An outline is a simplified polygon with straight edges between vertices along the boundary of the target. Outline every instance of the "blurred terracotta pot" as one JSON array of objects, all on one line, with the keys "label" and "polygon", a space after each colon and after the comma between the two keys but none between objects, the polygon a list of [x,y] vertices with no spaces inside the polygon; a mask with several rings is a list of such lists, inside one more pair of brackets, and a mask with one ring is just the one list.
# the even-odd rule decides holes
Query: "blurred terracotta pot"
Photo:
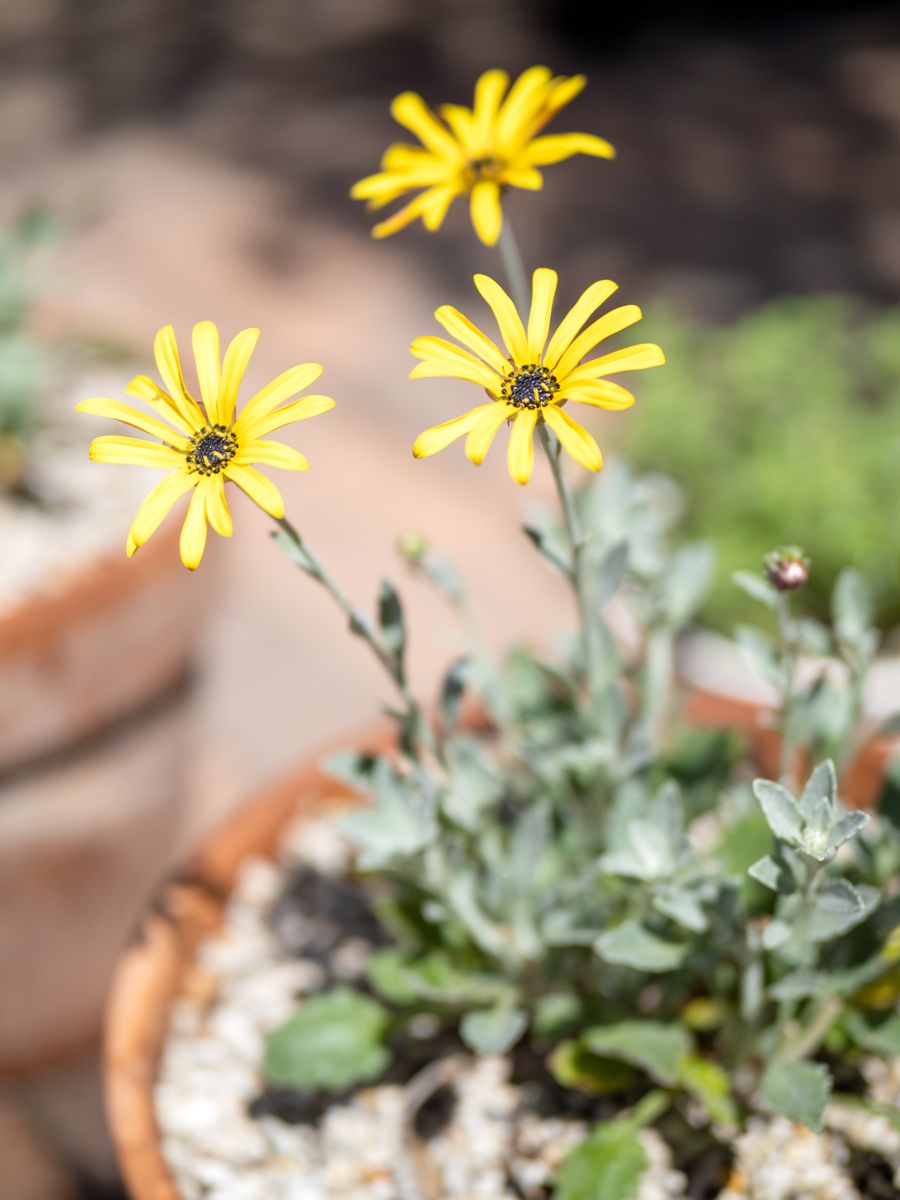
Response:
[{"label": "blurred terracotta pot", "polygon": [[[220,924],[228,894],[235,884],[240,864],[248,856],[273,857],[283,825],[297,816],[318,816],[357,802],[355,795],[311,763],[257,797],[213,838],[185,872],[183,881],[168,885],[142,926],[135,944],[125,953],[117,969],[107,1009],[105,1037],[105,1089],[108,1123],[131,1200],[181,1200],[163,1157],[153,1106],[154,1085],[173,1001],[186,985],[196,947]],[[390,733],[380,726],[350,743],[372,751],[385,750],[392,742]]]},{"label": "blurred terracotta pot", "polygon": [[[781,738],[773,724],[777,700],[774,690],[761,682],[746,663],[734,643],[715,635],[701,634],[690,638],[681,655],[678,676],[687,693],[685,716],[689,723],[713,728],[736,729],[748,738],[750,756],[764,775],[777,779],[780,767]],[[900,739],[872,736],[849,762],[842,774],[842,790],[857,808],[873,808],[877,804],[884,785],[887,766],[900,748]],[[900,709],[900,658],[889,657],[879,661],[873,669],[866,695],[865,724],[876,731],[887,717]],[[812,765],[799,763],[801,771]]]},{"label": "blurred terracotta pot", "polygon": [[11,612],[0,616],[0,780],[11,769],[24,767],[68,749],[136,711],[170,687],[185,673],[192,655],[205,593],[205,576],[191,574],[182,567],[178,554],[178,531],[176,527],[159,532],[131,562],[122,554],[94,562],[53,590],[29,598]]},{"label": "blurred terracotta pot", "polygon": [[187,752],[190,666],[209,579],[190,575],[179,562],[176,531],[153,540],[131,563],[123,556],[93,564],[52,593],[39,596],[0,619],[0,980],[0,1073],[25,1073],[61,1061],[97,1040],[106,993],[117,956],[145,903],[175,858],[183,819],[183,778]]}]

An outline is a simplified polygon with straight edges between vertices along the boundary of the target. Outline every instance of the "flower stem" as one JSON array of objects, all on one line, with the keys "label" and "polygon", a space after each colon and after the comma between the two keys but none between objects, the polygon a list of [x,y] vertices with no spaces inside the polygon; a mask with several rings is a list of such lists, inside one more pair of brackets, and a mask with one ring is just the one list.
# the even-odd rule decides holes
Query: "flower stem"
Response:
[{"label": "flower stem", "polygon": [[791,612],[790,597],[786,592],[778,595],[777,615],[782,646],[783,668],[783,686],[781,708],[781,748],[779,778],[789,787],[793,782],[796,750],[795,743],[793,700],[798,650],[796,635]]},{"label": "flower stem", "polygon": [[437,747],[433,732],[423,716],[418,702],[410,690],[401,656],[393,651],[379,634],[366,613],[354,607],[297,530],[286,517],[275,521],[279,528],[276,538],[288,552],[294,562],[325,589],[348,620],[351,631],[367,644],[392,681],[403,703],[404,708],[402,724],[410,731],[413,751],[423,748],[437,754]]},{"label": "flower stem", "polygon": [[[574,589],[580,621],[582,648],[590,698],[597,696],[595,640],[587,580],[587,566],[584,553],[587,543],[578,514],[573,493],[565,477],[561,460],[560,445],[543,420],[539,418],[537,431],[551,468],[559,499],[571,552],[571,570],[568,574]],[[527,275],[519,248],[510,221],[504,218],[499,241],[499,247],[509,288],[517,308],[524,321],[530,310]]]},{"label": "flower stem", "polygon": [[582,529],[573,493],[565,477],[561,459],[561,446],[542,420],[538,426],[539,437],[551,467],[564,518],[564,523],[572,554],[572,563],[570,577],[575,594],[581,628],[582,647],[589,694],[592,698],[597,695],[595,639],[589,593],[585,554],[587,540]]},{"label": "flower stem", "polygon": [[504,217],[498,244],[508,285],[515,303],[524,320],[527,319],[530,303],[528,279],[522,256],[511,223]]}]

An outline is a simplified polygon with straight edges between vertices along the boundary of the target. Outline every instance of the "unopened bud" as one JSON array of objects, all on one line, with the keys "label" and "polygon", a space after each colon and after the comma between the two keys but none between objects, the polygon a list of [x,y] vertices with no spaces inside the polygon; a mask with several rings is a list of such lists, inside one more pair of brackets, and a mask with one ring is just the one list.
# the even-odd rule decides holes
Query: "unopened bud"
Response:
[{"label": "unopened bud", "polygon": [[416,565],[422,562],[428,551],[427,541],[422,533],[414,532],[406,532],[397,539],[397,549],[401,556],[412,565]]},{"label": "unopened bud", "polygon": [[769,553],[764,559],[764,573],[769,582],[779,591],[792,591],[802,589],[808,581],[811,563],[799,547],[783,547]]}]

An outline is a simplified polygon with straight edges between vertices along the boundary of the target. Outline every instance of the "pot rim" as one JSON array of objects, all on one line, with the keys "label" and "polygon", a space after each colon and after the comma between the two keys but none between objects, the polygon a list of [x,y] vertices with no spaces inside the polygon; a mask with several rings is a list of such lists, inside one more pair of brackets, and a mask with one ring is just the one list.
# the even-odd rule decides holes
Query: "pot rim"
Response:
[{"label": "pot rim", "polygon": [[163,883],[116,968],[106,1006],[103,1046],[103,1081],[107,1123],[124,1181],[132,1200],[182,1200],[163,1156],[154,1105],[154,1092],[160,1056],[168,1028],[169,1013],[200,942],[219,926],[229,894],[235,885],[243,860],[252,855],[273,858],[283,826],[294,816],[322,816],[354,802],[354,791],[328,774],[320,764],[325,755],[352,746],[364,752],[386,752],[395,741],[392,730],[383,720],[350,736],[337,739],[282,778],[257,792],[202,845],[183,870]]}]

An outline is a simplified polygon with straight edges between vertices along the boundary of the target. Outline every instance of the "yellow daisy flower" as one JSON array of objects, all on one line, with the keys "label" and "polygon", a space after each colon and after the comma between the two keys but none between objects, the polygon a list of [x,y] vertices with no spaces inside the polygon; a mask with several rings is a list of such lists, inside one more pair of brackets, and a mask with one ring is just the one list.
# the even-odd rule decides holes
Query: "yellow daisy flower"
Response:
[{"label": "yellow daisy flower", "polygon": [[335,400],[320,394],[291,399],[321,376],[322,366],[310,363],[293,366],[251,398],[236,417],[237,392],[260,333],[258,329],[243,330],[231,341],[222,360],[218,329],[208,320],[194,326],[192,340],[202,404],[197,402],[186,388],[173,327],[167,326],[157,333],[154,346],[155,359],[165,390],[147,375],[138,375],[125,389],[129,395],[146,403],[155,415],[146,414],[118,400],[90,398],[77,404],[76,411],[113,419],[151,435],[159,441],[123,436],[99,436],[91,442],[90,456],[93,461],[171,469],[142,502],[129,531],[126,550],[129,558],[151,537],[176,502],[189,492],[191,496],[180,537],[181,562],[194,571],[202,559],[207,539],[207,522],[220,536],[229,537],[234,531],[224,488],[227,480],[236,484],[267,513],[278,520],[284,516],[284,502],[278,487],[257,469],[256,464],[292,470],[308,470],[308,461],[298,450],[265,437],[275,430],[332,409]]},{"label": "yellow daisy flower", "polygon": [[422,432],[412,450],[417,458],[433,455],[465,435],[465,454],[476,466],[483,461],[502,423],[511,422],[507,465],[514,481],[527,484],[533,470],[533,434],[540,420],[553,430],[564,449],[584,468],[597,472],[604,463],[596,440],[562,407],[569,402],[610,410],[628,409],[634,402],[634,395],[605,376],[662,365],[666,358],[655,343],[630,346],[584,362],[583,357],[601,341],[641,320],[642,312],[635,304],[615,308],[583,328],[596,309],[618,288],[611,280],[596,282],[587,288],[547,341],[558,278],[555,271],[541,267],[533,274],[532,299],[526,327],[509,296],[498,283],[483,274],[473,277],[477,290],[493,312],[506,351],[502,350],[457,309],[444,305],[434,313],[437,320],[465,349],[441,337],[421,336],[412,343],[411,353],[422,361],[412,370],[410,378],[453,377],[481,385],[491,399],[461,416]]},{"label": "yellow daisy flower", "polygon": [[501,194],[509,186],[538,191],[543,182],[539,167],[556,163],[580,153],[610,159],[616,154],[610,143],[593,135],[578,133],[537,136],[550,120],[582,90],[586,82],[585,76],[555,77],[547,67],[537,66],[526,71],[510,86],[509,76],[500,69],[484,73],[476,84],[473,107],[442,105],[439,119],[416,93],[406,92],[395,98],[391,110],[394,119],[418,138],[422,145],[393,144],[384,153],[380,172],[358,182],[350,191],[353,198],[367,200],[369,209],[378,209],[407,193],[421,188],[418,195],[391,217],[374,227],[373,236],[380,238],[393,234],[419,217],[429,231],[438,229],[454,197],[469,193],[472,223],[483,244],[494,245],[502,227]]}]

